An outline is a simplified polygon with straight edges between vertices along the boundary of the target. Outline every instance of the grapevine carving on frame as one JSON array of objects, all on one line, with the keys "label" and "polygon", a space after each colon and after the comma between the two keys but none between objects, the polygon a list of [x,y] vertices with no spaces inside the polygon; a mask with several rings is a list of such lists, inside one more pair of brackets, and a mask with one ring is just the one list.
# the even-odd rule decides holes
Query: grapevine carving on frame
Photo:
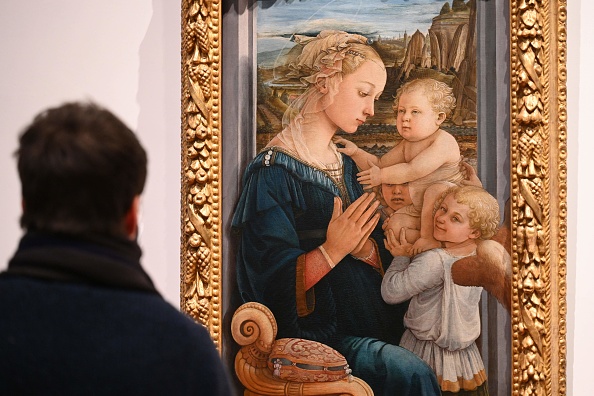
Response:
[{"label": "grapevine carving on frame", "polygon": [[511,116],[512,246],[513,284],[512,307],[513,395],[538,395],[565,394],[565,328],[566,218],[566,121],[565,70],[566,54],[565,31],[566,6],[565,1],[522,0],[511,2]]},{"label": "grapevine carving on frame", "polygon": [[220,66],[219,1],[200,1],[182,1],[182,199],[181,285],[181,308],[197,321],[207,327],[217,345],[221,348],[221,303],[220,299],[221,283],[221,270],[220,249],[221,245],[220,192],[220,83],[219,70]]},{"label": "grapevine carving on frame", "polygon": [[[510,0],[510,101],[511,136],[510,140],[512,241],[512,394],[517,395],[564,395],[566,391],[566,234],[567,226],[566,195],[567,191],[566,176],[567,135],[566,112],[566,0]],[[220,350],[223,346],[221,323],[222,302],[221,247],[223,240],[221,226],[221,131],[222,115],[220,110],[221,76],[221,0],[182,0],[181,9],[182,46],[181,51],[182,84],[181,107],[182,111],[181,238],[180,296],[182,310],[207,327]]]}]

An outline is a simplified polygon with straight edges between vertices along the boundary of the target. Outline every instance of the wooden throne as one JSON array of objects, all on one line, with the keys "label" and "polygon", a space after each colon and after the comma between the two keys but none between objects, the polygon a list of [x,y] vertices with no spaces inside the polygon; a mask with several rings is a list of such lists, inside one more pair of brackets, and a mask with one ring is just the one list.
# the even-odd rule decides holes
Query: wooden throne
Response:
[{"label": "wooden throne", "polygon": [[294,338],[276,339],[277,325],[273,313],[260,303],[250,302],[239,307],[233,316],[231,327],[233,338],[241,347],[235,358],[235,373],[245,388],[243,396],[278,395],[303,396],[308,395],[333,395],[372,396],[373,392],[366,382],[356,377],[352,376],[343,356],[329,346],[312,341]]}]

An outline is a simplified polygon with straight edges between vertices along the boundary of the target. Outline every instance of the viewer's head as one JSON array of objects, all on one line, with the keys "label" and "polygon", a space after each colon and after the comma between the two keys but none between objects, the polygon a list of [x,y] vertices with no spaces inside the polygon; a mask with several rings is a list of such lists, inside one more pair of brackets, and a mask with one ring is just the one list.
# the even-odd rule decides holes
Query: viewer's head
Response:
[{"label": "viewer's head", "polygon": [[405,206],[412,204],[412,200],[410,194],[409,187],[408,183],[398,184],[391,184],[383,183],[381,186],[381,195],[387,206],[396,211],[400,209]]},{"label": "viewer's head", "polygon": [[422,78],[420,79],[415,79],[407,82],[398,89],[396,95],[394,102],[394,110],[397,111],[400,99],[403,94],[407,94],[413,92],[421,92],[427,99],[434,112],[437,114],[444,113],[444,119],[450,116],[456,105],[456,99],[451,88],[445,83],[429,78]]},{"label": "viewer's head", "polygon": [[125,235],[124,220],[133,203],[143,190],[146,176],[147,157],[135,134],[121,121],[110,112],[92,103],[70,103],[41,112],[19,137],[19,147],[16,154],[22,187],[23,211],[21,226],[29,230],[37,230],[72,233],[102,233],[114,235]]},{"label": "viewer's head", "polygon": [[443,241],[446,236],[449,237],[455,233],[464,234],[467,227],[476,239],[489,239],[496,233],[498,228],[500,219],[499,208],[497,200],[481,187],[473,186],[455,186],[449,188],[440,195],[436,201],[434,212],[434,235],[435,239]]}]

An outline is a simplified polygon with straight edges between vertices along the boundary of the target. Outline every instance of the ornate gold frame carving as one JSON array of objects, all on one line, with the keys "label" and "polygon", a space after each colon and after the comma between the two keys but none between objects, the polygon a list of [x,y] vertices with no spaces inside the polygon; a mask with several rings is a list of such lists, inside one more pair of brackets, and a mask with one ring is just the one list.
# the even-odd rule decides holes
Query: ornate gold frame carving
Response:
[{"label": "ornate gold frame carving", "polygon": [[181,218],[182,222],[181,261],[180,273],[181,309],[208,328],[217,346],[221,349],[221,253],[221,191],[220,187],[221,175],[220,159],[221,122],[220,103],[221,92],[220,69],[221,61],[220,52],[221,34],[220,0],[182,0],[182,149]]},{"label": "ornate gold frame carving", "polygon": [[[566,24],[567,0],[510,0],[511,106],[511,170],[512,256],[513,283],[512,300],[512,394],[517,395],[562,395],[566,393],[566,321],[567,193]],[[182,65],[182,107],[181,268],[181,309],[208,328],[216,344],[222,349],[222,288],[221,171],[221,78],[221,0],[182,0]]]}]

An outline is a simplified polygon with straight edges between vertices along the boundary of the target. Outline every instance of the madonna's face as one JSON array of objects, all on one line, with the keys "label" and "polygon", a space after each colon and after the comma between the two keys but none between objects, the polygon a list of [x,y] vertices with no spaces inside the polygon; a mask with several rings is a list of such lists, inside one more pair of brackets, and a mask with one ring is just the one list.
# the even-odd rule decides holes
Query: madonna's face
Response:
[{"label": "madonna's face", "polygon": [[380,64],[367,60],[361,64],[359,68],[354,72],[344,76],[331,105],[324,110],[325,115],[330,123],[337,129],[339,128],[348,133],[353,133],[370,117],[374,115],[374,109],[375,101],[378,100],[385,86],[387,77],[385,69]]}]

